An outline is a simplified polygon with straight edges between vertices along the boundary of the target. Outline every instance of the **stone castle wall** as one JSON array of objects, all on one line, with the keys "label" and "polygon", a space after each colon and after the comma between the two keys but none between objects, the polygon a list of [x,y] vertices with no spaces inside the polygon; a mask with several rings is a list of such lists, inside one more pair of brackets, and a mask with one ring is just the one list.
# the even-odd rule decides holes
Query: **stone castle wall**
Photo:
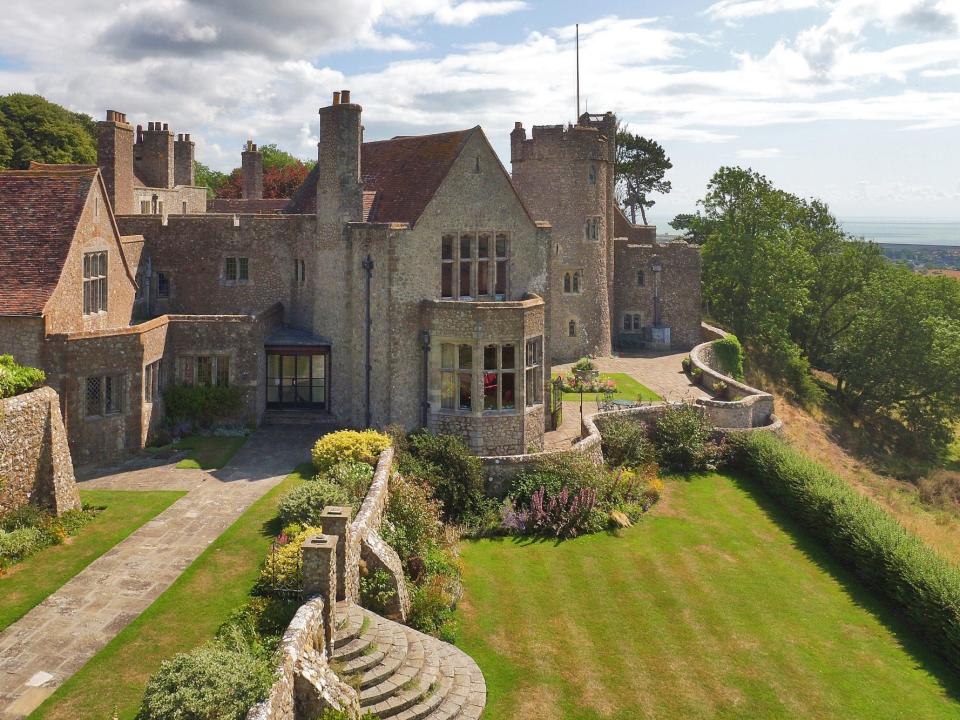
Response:
[{"label": "stone castle wall", "polygon": [[[643,332],[637,332],[632,326],[633,315],[639,314],[642,318],[642,328],[648,328],[654,324],[655,263],[660,266],[660,324],[671,327],[671,349],[688,350],[700,342],[700,322],[701,304],[700,281],[701,264],[699,249],[684,243],[638,243],[619,238],[614,241],[614,263],[615,273],[613,315],[612,323],[616,347],[623,350],[642,349],[645,345]],[[631,327],[627,330],[625,318],[630,319]]]},{"label": "stone castle wall", "polygon": [[29,503],[45,507],[58,514],[82,507],[75,482],[72,462],[61,415],[57,393],[49,387],[43,387],[25,394],[0,400],[0,514]]}]

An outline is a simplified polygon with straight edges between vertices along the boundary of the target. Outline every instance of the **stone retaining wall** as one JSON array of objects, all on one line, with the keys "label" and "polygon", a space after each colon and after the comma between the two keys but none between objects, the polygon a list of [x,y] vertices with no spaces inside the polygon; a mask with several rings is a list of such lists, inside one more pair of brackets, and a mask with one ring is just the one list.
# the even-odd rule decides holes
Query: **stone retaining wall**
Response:
[{"label": "stone retaining wall", "polygon": [[772,395],[740,382],[716,369],[719,365],[713,345],[714,340],[727,336],[725,332],[717,328],[704,324],[703,332],[708,341],[696,346],[690,353],[691,364],[702,372],[700,384],[709,389],[717,382],[724,382],[737,399],[730,401],[711,399],[699,399],[695,402],[702,408],[709,419],[719,429],[731,429],[744,430],[760,428],[769,429],[773,425],[780,425],[774,414],[774,399]]},{"label": "stone retaining wall", "polygon": [[59,515],[68,510],[79,509],[81,505],[75,481],[73,466],[61,414],[58,395],[52,388],[44,387],[25,394],[0,400],[0,514],[29,503],[45,507]]},{"label": "stone retaining wall", "polygon": [[328,652],[332,651],[325,639],[325,608],[323,598],[313,598],[299,608],[283,636],[278,654],[277,678],[267,698],[253,707],[246,716],[246,720],[293,720],[298,717],[318,717],[325,707],[351,710],[359,717],[359,704],[357,691],[340,680],[328,664]]}]

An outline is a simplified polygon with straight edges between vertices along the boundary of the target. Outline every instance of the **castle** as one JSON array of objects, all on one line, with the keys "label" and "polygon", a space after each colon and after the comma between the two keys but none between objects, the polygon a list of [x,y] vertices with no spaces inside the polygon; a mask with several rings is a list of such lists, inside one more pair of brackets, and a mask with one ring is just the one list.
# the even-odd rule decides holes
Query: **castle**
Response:
[{"label": "castle", "polygon": [[511,178],[480,128],[364,143],[360,108],[345,89],[320,111],[319,161],[301,188],[288,201],[262,199],[262,156],[251,142],[243,152],[244,198],[207,207],[205,188],[193,185],[194,141],[155,121],[134,130],[123,114],[110,110],[99,124],[98,166],[44,165],[0,173],[0,350],[44,371],[58,394],[75,462],[100,461],[143,446],[163,414],[163,389],[173,383],[227,385],[240,388],[244,420],[255,423],[290,408],[318,413],[344,425],[425,427],[462,436],[479,455],[509,455],[540,449],[551,424],[550,364],[619,350],[691,348],[700,338],[699,253],[684,243],[657,244],[653,227],[631,225],[618,209],[614,194],[615,116],[583,114],[573,126],[535,126],[530,137],[519,122],[511,134]]}]

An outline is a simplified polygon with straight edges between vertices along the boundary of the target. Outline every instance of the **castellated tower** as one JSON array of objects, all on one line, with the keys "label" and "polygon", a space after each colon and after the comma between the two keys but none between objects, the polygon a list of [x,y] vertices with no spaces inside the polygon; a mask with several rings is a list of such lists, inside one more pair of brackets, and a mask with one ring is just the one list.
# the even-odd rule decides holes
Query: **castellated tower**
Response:
[{"label": "castellated tower", "polygon": [[611,112],[604,115],[582,115],[576,126],[534,126],[530,140],[519,121],[511,134],[512,177],[515,187],[532,215],[551,222],[553,236],[550,341],[553,362],[566,362],[588,355],[609,355],[611,351],[610,301],[612,290],[612,265],[614,205],[614,175],[616,118]]},{"label": "castellated tower", "polygon": [[334,92],[332,105],[320,108],[320,139],[318,146],[317,214],[321,225],[332,223],[338,226],[346,222],[358,222],[362,220],[362,186],[360,182],[360,154],[362,141],[361,106],[350,102],[350,90]]},{"label": "castellated tower", "polygon": [[106,113],[106,120],[98,122],[98,162],[114,213],[120,215],[134,213],[134,191],[133,157],[134,141],[133,127],[127,123],[125,114],[109,109]]},{"label": "castellated tower", "polygon": [[258,200],[263,198],[263,157],[256,144],[249,139],[242,154],[242,199],[249,199]]},{"label": "castellated tower", "polygon": [[191,140],[191,136],[188,132],[187,134],[178,134],[174,144],[174,185],[180,185],[193,186],[195,182],[195,167],[194,163],[195,143]]},{"label": "castellated tower", "polygon": [[175,176],[174,163],[175,158],[174,145],[174,135],[169,130],[168,123],[149,122],[146,131],[139,125],[137,131],[137,140],[134,150],[134,167],[136,175],[147,187],[158,188],[173,188]]}]

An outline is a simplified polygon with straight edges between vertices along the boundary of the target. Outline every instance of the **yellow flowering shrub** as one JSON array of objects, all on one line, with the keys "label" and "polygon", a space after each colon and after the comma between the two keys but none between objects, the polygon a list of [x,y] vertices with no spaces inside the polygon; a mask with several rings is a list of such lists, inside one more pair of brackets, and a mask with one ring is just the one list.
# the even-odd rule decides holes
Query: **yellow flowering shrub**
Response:
[{"label": "yellow flowering shrub", "polygon": [[653,477],[648,482],[643,494],[644,499],[648,500],[652,504],[658,501],[662,495],[664,488],[663,481],[658,477]]},{"label": "yellow flowering shrub", "polygon": [[296,582],[300,565],[301,545],[308,538],[312,536],[322,534],[322,529],[318,527],[305,527],[294,536],[284,536],[286,543],[278,547],[275,552],[269,554],[264,565],[261,570],[258,586],[264,591],[276,588],[292,587]]},{"label": "yellow flowering shrub", "polygon": [[312,450],[312,461],[318,473],[324,473],[338,463],[347,460],[355,460],[375,465],[380,453],[391,445],[390,438],[385,434],[372,430],[357,431],[351,430],[342,430],[325,435],[318,440]]}]

